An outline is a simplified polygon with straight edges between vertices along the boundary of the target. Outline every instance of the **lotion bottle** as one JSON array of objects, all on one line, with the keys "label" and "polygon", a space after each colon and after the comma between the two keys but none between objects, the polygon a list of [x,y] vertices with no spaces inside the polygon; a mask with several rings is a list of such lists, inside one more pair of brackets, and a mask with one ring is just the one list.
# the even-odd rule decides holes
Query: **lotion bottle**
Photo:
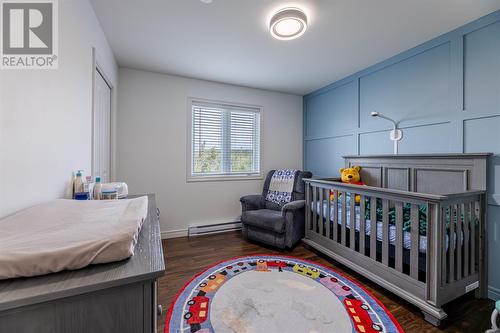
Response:
[{"label": "lotion bottle", "polygon": [[101,200],[102,185],[101,181],[101,177],[97,176],[96,175],[95,182],[95,183],[93,191],[93,199],[96,200]]},{"label": "lotion bottle", "polygon": [[78,170],[75,177],[73,187],[73,195],[77,193],[83,192],[84,188],[83,176],[82,175],[82,170]]}]

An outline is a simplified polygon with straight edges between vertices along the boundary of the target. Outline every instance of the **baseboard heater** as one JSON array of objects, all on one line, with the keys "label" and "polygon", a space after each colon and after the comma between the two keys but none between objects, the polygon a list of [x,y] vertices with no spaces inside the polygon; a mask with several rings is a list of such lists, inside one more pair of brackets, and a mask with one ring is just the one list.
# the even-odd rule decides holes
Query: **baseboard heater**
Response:
[{"label": "baseboard heater", "polygon": [[192,226],[188,228],[188,237],[204,235],[211,234],[227,232],[232,231],[241,230],[242,226],[240,221],[234,222],[223,223],[208,225],[196,226]]}]

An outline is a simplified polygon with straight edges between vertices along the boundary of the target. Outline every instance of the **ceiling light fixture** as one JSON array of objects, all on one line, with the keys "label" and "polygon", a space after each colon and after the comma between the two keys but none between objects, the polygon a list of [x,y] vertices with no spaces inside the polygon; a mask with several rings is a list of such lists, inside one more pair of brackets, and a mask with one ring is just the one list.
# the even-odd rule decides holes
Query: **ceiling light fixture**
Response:
[{"label": "ceiling light fixture", "polygon": [[284,8],[274,14],[271,19],[269,25],[269,29],[272,36],[277,39],[284,40],[289,40],[297,38],[303,35],[307,28],[307,17],[305,13],[300,9],[296,8]]}]

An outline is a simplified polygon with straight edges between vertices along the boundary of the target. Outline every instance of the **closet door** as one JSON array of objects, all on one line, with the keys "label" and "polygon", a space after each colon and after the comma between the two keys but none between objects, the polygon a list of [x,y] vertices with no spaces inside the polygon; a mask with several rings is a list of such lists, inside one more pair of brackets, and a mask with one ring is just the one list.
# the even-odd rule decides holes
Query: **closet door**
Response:
[{"label": "closet door", "polygon": [[96,69],[95,78],[95,90],[93,126],[93,162],[92,175],[93,177],[100,176],[102,182],[106,182],[110,181],[111,140],[111,88],[101,74],[99,70]]}]

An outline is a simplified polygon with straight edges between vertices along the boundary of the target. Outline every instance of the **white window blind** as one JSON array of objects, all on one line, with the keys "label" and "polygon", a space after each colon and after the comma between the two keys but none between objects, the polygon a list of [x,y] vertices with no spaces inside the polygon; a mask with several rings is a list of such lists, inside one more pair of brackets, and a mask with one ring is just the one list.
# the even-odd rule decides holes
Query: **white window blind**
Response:
[{"label": "white window blind", "polygon": [[253,176],[260,175],[260,109],[228,105],[193,101],[192,104],[191,177],[216,176]]}]

